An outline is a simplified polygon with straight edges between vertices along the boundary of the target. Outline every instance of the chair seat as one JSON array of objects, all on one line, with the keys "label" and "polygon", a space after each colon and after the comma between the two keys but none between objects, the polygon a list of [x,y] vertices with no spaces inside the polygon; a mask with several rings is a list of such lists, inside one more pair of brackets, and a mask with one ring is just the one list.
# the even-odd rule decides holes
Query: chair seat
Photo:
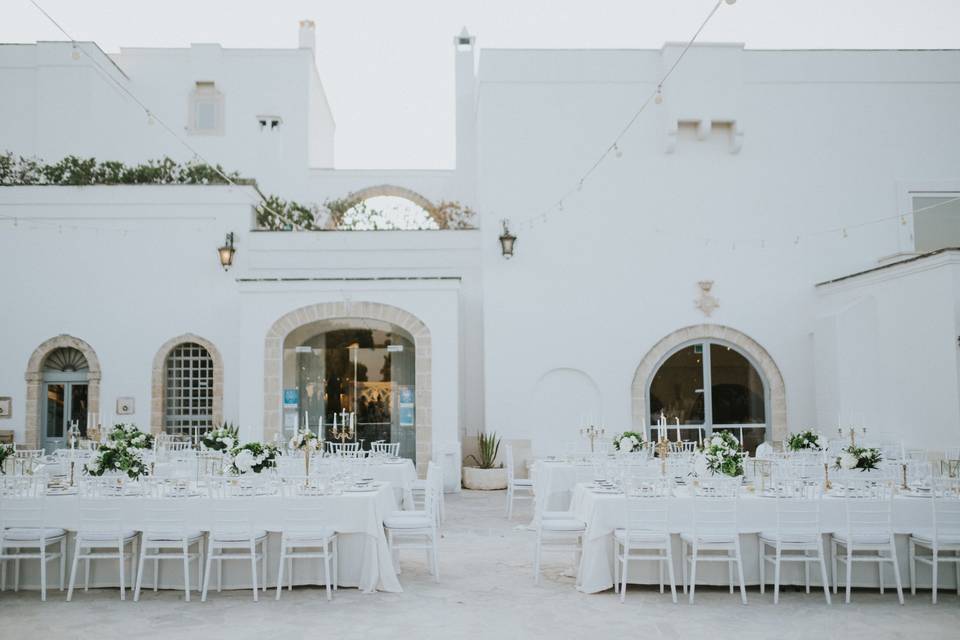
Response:
[{"label": "chair seat", "polygon": [[[7,529],[3,533],[2,538],[7,541],[39,541],[41,538],[41,528],[24,528],[16,527]],[[45,534],[43,537],[47,540],[56,539],[65,535],[65,530],[60,528],[45,528]]]},{"label": "chair seat", "polygon": [[[949,546],[951,547],[960,545],[960,533],[952,532],[945,532],[936,536],[938,546]],[[913,533],[911,537],[916,543],[927,546],[932,546],[934,539],[934,532],[921,530]]]},{"label": "chair seat", "polygon": [[692,533],[680,533],[681,540],[690,545],[696,540],[699,545],[733,544],[735,538],[735,534],[717,534],[699,533],[695,535]]},{"label": "chair seat", "polygon": [[116,541],[119,537],[125,541],[136,537],[137,532],[133,530],[125,530],[120,532],[107,532],[85,531],[78,531],[77,534],[78,539],[83,542],[111,542]]},{"label": "chair seat", "polygon": [[541,519],[569,519],[573,517],[570,511],[543,511],[540,515]]},{"label": "chair seat", "polygon": [[[665,544],[669,534],[663,533],[644,531],[632,531],[630,537],[630,544],[635,545],[649,543],[662,545]],[[614,538],[622,544],[626,542],[627,538],[625,529],[618,529],[614,531]]]},{"label": "chair seat", "polygon": [[330,527],[322,527],[312,530],[283,531],[283,539],[288,543],[300,544],[310,542],[314,542],[321,543],[332,538],[336,535],[336,531]]},{"label": "chair seat", "polygon": [[[891,539],[891,535],[881,532],[874,533],[860,533],[852,535],[852,543],[855,545],[880,545],[889,544]],[[841,544],[846,545],[848,542],[848,537],[846,533],[835,533],[832,538]]]},{"label": "chair seat", "polygon": [[398,510],[390,513],[385,519],[410,517],[427,518],[428,516],[427,512],[423,510]]},{"label": "chair seat", "polygon": [[243,542],[251,539],[258,540],[267,536],[267,532],[264,530],[255,530],[249,534],[237,532],[233,532],[211,533],[211,538],[216,542]]},{"label": "chair seat", "polygon": [[523,479],[515,478],[512,482],[514,486],[532,487],[534,482],[530,479]]},{"label": "chair seat", "polygon": [[410,486],[412,490],[419,491],[424,491],[427,485],[425,479],[417,479],[412,482]]},{"label": "chair seat", "polygon": [[566,518],[545,518],[541,520],[540,526],[542,530],[549,531],[569,531],[573,532],[580,531],[585,531],[586,525],[583,521],[568,517]]},{"label": "chair seat", "polygon": [[391,516],[384,519],[384,526],[390,529],[428,529],[433,527],[434,523],[432,519],[426,516]]},{"label": "chair seat", "polygon": [[149,542],[180,542],[185,536],[188,541],[193,541],[203,537],[203,532],[199,530],[189,530],[184,532],[168,531],[144,531],[143,534],[144,541]]},{"label": "chair seat", "polygon": [[760,533],[760,541],[775,544],[778,540],[783,544],[817,544],[820,536],[816,533],[783,531],[778,533],[774,531],[766,531]]}]

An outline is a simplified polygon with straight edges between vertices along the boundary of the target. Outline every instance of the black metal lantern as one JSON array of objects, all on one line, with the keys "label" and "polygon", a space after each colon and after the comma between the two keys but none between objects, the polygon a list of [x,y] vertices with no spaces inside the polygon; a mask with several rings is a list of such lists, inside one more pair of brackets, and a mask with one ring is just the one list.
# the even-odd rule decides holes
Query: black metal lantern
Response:
[{"label": "black metal lantern", "polygon": [[226,272],[232,264],[234,255],[236,251],[234,247],[234,235],[232,231],[226,234],[225,245],[218,248],[218,252],[221,264]]},{"label": "black metal lantern", "polygon": [[499,238],[502,254],[504,258],[508,259],[512,257],[514,253],[514,247],[517,237],[510,232],[508,224],[508,220],[504,219],[502,222],[502,232]]}]

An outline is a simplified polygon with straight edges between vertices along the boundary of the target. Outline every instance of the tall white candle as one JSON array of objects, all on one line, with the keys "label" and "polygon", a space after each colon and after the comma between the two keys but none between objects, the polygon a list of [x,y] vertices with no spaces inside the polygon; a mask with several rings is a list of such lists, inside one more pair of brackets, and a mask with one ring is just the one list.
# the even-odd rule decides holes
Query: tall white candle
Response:
[{"label": "tall white candle", "polygon": [[679,417],[675,418],[676,422],[676,434],[677,442],[681,442],[680,424]]},{"label": "tall white candle", "polygon": [[336,431],[337,429],[337,415],[335,412],[333,415],[333,430]]},{"label": "tall white candle", "polygon": [[305,413],[305,428],[309,430],[310,425],[309,420],[309,415],[308,410],[305,410],[304,415]]},{"label": "tall white candle", "polygon": [[741,449],[743,449],[743,430],[741,426],[739,429],[739,440]]}]

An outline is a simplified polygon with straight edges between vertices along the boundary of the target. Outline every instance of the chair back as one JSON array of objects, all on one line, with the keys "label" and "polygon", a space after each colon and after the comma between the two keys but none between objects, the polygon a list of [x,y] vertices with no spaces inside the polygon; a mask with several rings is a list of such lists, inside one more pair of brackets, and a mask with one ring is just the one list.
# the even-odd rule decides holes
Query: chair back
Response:
[{"label": "chair back", "polygon": [[515,478],[514,461],[513,448],[512,444],[506,444],[504,449],[505,453],[505,464],[508,482],[512,484]]},{"label": "chair back", "polygon": [[400,442],[390,443],[380,441],[382,442],[377,442],[371,443],[371,450],[373,453],[382,454],[393,456],[398,456],[399,454]]},{"label": "chair back", "polygon": [[35,487],[38,483],[29,481],[33,478],[24,478],[0,478],[0,540],[4,539],[4,531],[8,528],[43,528],[45,523],[44,515],[46,498],[43,493],[39,493]]},{"label": "chair back", "polygon": [[358,452],[360,448],[360,442],[354,442],[352,443],[348,442],[344,443],[328,441],[327,440],[328,452],[339,455]]},{"label": "chair back", "polygon": [[124,530],[123,499],[116,494],[111,495],[90,493],[81,493],[79,500],[79,518],[78,536],[82,537],[93,534],[104,537],[115,537],[119,539],[123,534]]},{"label": "chair back", "polygon": [[935,482],[932,503],[934,531],[938,538],[945,535],[953,538],[960,537],[960,483],[957,479],[942,478]]},{"label": "chair back", "polygon": [[628,495],[626,499],[627,505],[626,532],[628,540],[632,534],[639,532],[668,535],[670,498],[668,493],[670,484],[668,479],[662,479],[649,485],[642,490]]},{"label": "chair back", "polygon": [[893,492],[888,483],[865,480],[847,480],[843,490],[846,516],[847,531],[849,536],[866,535],[892,535],[892,500]]},{"label": "chair back", "polygon": [[282,498],[281,506],[282,512],[282,533],[284,538],[289,541],[314,541],[319,539],[318,532],[331,527],[330,501],[311,496],[299,496],[286,496]]},{"label": "chair back", "polygon": [[170,486],[166,483],[159,483],[164,488],[158,490],[143,500],[142,525],[141,529],[146,539],[181,540],[185,541],[188,535],[187,529],[186,504],[182,500],[168,496],[168,492],[164,489]]},{"label": "chair back", "polygon": [[822,535],[821,524],[821,500],[822,492],[820,484],[800,480],[786,480],[778,483],[774,489],[776,500],[777,522],[777,529],[782,540],[786,537],[795,538],[799,535],[813,542]]},{"label": "chair back", "polygon": [[739,492],[741,482],[739,478],[710,478],[700,480],[699,487],[695,489],[693,507],[693,534],[704,533],[738,535],[738,514]]},{"label": "chair back", "polygon": [[21,498],[35,498],[44,496],[46,492],[46,480],[43,476],[26,475],[28,476],[16,475],[0,475],[0,497]]}]

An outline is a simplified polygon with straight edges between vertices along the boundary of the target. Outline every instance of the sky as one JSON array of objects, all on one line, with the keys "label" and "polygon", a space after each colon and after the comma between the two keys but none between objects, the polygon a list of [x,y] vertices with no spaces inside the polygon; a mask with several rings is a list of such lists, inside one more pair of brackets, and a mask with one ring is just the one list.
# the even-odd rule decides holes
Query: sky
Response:
[{"label": "sky", "polygon": [[[122,46],[182,47],[194,42],[218,42],[225,47],[296,48],[298,20],[306,18],[316,21],[318,68],[336,119],[336,168],[451,168],[454,163],[454,100],[453,37],[465,25],[482,48],[658,48],[666,41],[687,41],[716,0],[273,0],[264,3],[241,0],[36,0],[77,40],[94,40],[108,53]],[[749,48],[855,48],[960,48],[960,0],[738,0],[733,6],[723,5],[701,35],[701,41],[741,41]],[[65,38],[28,0],[0,0],[0,42],[31,42]]]}]

